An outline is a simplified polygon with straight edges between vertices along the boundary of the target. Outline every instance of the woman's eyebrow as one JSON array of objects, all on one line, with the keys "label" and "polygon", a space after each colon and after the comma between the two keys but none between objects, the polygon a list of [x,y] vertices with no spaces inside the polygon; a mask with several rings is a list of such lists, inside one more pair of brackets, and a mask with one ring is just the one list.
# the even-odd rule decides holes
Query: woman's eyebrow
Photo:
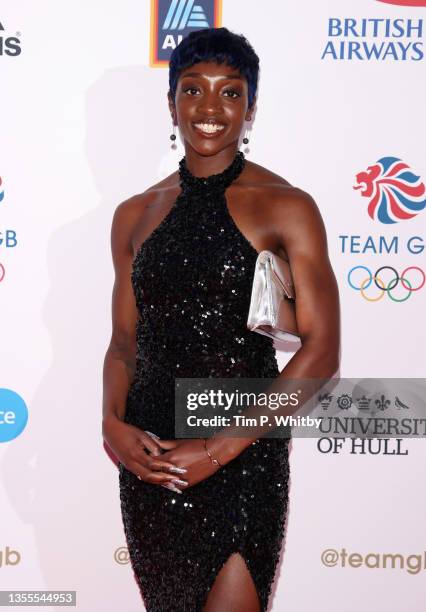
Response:
[{"label": "woman's eyebrow", "polygon": [[[201,77],[205,76],[205,74],[196,72],[191,72],[183,74],[181,78],[188,77]],[[242,78],[240,74],[236,73],[234,74],[224,75],[219,77],[219,78],[228,79],[238,79],[242,80]]]}]

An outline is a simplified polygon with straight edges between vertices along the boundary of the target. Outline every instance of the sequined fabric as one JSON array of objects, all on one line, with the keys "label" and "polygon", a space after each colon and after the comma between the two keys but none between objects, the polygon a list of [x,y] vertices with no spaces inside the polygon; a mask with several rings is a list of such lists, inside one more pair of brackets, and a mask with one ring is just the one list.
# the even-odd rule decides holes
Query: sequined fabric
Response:
[{"label": "sequined fabric", "polygon": [[[138,308],[136,372],[127,397],[125,421],[165,438],[174,438],[174,377],[276,377],[279,372],[271,338],[247,330],[246,324],[257,252],[237,227],[228,210],[225,194],[226,188],[238,177],[245,165],[244,154],[239,151],[230,165],[222,173],[198,178],[189,172],[184,158],[178,163],[181,191],[169,213],[144,242],[134,258],[131,280]],[[287,510],[289,473],[288,440],[259,439],[215,474],[178,495],[160,486],[143,482],[120,464],[119,479],[122,516],[132,567],[148,612],[201,612],[219,570],[233,552],[240,552],[253,578],[261,603],[261,612],[266,611],[282,543]]]}]

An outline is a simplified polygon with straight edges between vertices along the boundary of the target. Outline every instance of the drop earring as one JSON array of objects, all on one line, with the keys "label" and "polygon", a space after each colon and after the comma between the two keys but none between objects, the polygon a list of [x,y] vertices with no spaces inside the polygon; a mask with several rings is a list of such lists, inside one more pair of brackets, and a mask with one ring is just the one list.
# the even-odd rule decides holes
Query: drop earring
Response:
[{"label": "drop earring", "polygon": [[[244,137],[242,141],[245,145],[246,145],[249,143],[249,139],[248,136],[249,130],[247,129],[246,128]],[[245,146],[244,153],[249,153],[250,151],[249,147]]]},{"label": "drop earring", "polygon": [[176,150],[177,149],[176,140],[176,127],[174,123],[173,124],[172,134],[170,134],[170,140],[172,141],[171,148],[172,150]]}]

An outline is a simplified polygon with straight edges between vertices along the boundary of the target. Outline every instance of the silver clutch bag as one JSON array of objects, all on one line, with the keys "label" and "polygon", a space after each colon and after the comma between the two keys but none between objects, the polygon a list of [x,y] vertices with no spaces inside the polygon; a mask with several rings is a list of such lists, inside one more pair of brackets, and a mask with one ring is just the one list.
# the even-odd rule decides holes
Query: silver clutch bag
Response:
[{"label": "silver clutch bag", "polygon": [[264,250],[259,253],[256,261],[247,326],[249,330],[271,337],[279,341],[296,341],[300,339],[297,324],[295,310],[295,293],[289,263],[268,250]]}]

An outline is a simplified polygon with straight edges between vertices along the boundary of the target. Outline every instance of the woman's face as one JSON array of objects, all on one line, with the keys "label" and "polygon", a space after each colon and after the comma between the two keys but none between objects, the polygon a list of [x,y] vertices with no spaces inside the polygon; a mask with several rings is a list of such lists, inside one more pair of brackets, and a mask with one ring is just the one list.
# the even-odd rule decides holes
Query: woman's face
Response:
[{"label": "woman's face", "polygon": [[[248,87],[246,78],[242,76],[236,68],[214,62],[198,62],[182,71],[177,82],[175,104],[177,124],[183,139],[200,155],[213,155],[238,141],[245,121],[251,119],[251,114],[248,108]],[[170,107],[173,113],[172,103]]]}]

